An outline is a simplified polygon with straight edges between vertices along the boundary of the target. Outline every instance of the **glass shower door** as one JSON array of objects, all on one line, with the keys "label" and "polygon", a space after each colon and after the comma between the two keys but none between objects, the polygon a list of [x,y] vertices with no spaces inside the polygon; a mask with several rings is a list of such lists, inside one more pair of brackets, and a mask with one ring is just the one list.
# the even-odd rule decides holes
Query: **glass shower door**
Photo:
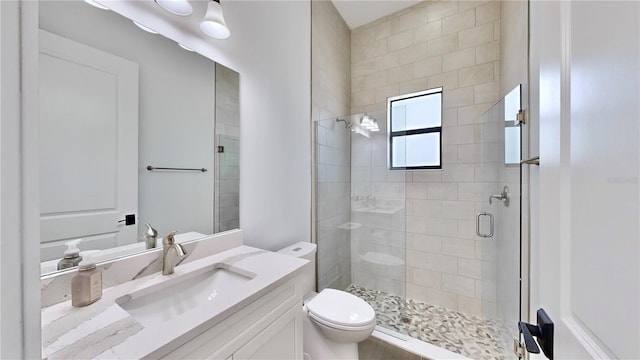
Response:
[{"label": "glass shower door", "polygon": [[381,330],[387,329],[406,334],[406,272],[405,171],[387,170],[387,127],[386,109],[348,117],[351,127],[351,241],[352,283],[349,291],[359,296],[372,305],[376,311],[377,319]]},{"label": "glass shower door", "polygon": [[[528,138],[522,134],[524,129],[518,118],[521,108],[522,93],[520,84],[482,116],[483,123],[498,124],[497,150],[498,158],[496,165],[496,180],[491,199],[491,205],[488,200],[482,207],[482,213],[489,213],[495,217],[495,235],[490,239],[483,239],[482,246],[483,257],[493,260],[487,263],[487,281],[483,283],[483,316],[491,322],[492,335],[498,343],[502,351],[502,358],[517,358],[513,351],[513,341],[519,337],[517,325],[521,318],[521,309],[527,305],[522,303],[521,288],[522,235],[523,214],[521,205],[526,191],[523,191],[520,160]],[[479,218],[478,223],[480,237],[488,225]]]}]

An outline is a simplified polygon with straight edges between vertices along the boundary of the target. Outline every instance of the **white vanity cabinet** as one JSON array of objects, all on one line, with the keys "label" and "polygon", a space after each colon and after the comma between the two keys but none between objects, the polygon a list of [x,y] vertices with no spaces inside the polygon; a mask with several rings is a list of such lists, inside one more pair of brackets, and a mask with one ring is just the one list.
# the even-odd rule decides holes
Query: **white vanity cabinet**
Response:
[{"label": "white vanity cabinet", "polygon": [[300,285],[300,277],[296,277],[277,287],[214,326],[203,331],[187,342],[167,355],[162,359],[219,359],[223,360],[258,359],[303,359],[302,342],[302,289]]}]

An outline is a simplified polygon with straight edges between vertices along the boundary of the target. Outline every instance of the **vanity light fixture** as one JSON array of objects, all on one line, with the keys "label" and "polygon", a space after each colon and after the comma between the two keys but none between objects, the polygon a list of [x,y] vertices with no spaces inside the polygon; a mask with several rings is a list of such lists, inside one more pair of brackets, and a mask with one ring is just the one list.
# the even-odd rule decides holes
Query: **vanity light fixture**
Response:
[{"label": "vanity light fixture", "polygon": [[173,14],[181,16],[187,16],[192,15],[193,9],[190,3],[186,0],[154,0],[157,4],[165,10]]},{"label": "vanity light fixture", "polygon": [[136,21],[133,21],[134,24],[139,28],[143,30],[152,34],[157,34],[159,33],[150,28],[143,25]]},{"label": "vanity light fixture", "polygon": [[185,50],[190,52],[194,52],[194,50],[180,43],[178,43],[179,46]]},{"label": "vanity light fixture", "polygon": [[100,9],[105,10],[109,10],[109,8],[93,0],[84,0],[85,2],[86,3]]},{"label": "vanity light fixture", "polygon": [[213,38],[220,39],[225,39],[230,36],[230,32],[225,22],[221,5],[219,0],[210,0],[207,6],[207,10],[205,15],[200,25],[200,29],[207,35]]}]

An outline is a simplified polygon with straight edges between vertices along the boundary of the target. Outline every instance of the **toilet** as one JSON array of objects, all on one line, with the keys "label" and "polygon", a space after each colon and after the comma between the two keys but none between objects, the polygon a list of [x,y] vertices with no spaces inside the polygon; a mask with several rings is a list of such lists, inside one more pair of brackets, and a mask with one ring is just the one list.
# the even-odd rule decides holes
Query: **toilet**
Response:
[{"label": "toilet", "polygon": [[358,347],[357,343],[364,340],[370,336],[374,329],[376,324],[375,312],[370,305],[358,297],[340,290],[330,289],[325,289],[318,293],[313,292],[315,281],[315,261],[316,245],[308,242],[299,242],[277,252],[311,261],[304,269],[303,277],[305,297],[303,307],[304,316],[303,339],[303,347],[306,360],[340,359],[358,360]]}]

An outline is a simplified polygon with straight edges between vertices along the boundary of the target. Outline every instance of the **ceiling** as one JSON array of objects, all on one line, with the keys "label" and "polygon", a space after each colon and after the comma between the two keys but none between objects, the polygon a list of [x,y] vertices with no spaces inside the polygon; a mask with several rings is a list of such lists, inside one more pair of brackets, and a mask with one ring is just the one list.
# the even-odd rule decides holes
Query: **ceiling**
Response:
[{"label": "ceiling", "polygon": [[414,5],[423,1],[421,0],[332,0],[334,5],[350,29],[354,29]]}]

